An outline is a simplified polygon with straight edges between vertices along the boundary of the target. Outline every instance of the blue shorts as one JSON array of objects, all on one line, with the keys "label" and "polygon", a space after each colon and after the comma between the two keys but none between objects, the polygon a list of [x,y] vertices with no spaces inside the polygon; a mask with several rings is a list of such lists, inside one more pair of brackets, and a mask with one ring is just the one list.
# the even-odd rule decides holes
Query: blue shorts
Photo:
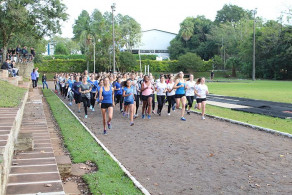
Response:
[{"label": "blue shorts", "polygon": [[134,104],[134,101],[130,101],[132,102],[124,102],[125,107],[126,106],[129,105]]}]

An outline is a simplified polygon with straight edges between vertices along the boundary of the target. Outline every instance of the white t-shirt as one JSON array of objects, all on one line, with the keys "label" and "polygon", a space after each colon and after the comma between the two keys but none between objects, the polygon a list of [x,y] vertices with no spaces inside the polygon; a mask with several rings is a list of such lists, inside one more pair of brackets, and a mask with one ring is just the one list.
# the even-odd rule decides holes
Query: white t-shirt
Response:
[{"label": "white t-shirt", "polygon": [[167,93],[163,92],[167,89],[167,84],[165,83],[158,82],[157,84],[156,82],[157,94],[158,95],[164,95]]},{"label": "white t-shirt", "polygon": [[205,85],[200,84],[198,85],[197,85],[196,89],[197,93],[201,96],[200,97],[198,96],[195,98],[206,98],[206,94],[208,90],[208,89],[207,85],[203,84]]},{"label": "white t-shirt", "polygon": [[190,82],[192,81],[187,81],[186,84],[187,87],[186,92],[186,96],[194,96],[195,94],[194,93],[195,89],[195,85],[196,83],[194,81]]},{"label": "white t-shirt", "polygon": [[175,95],[175,90],[174,88],[173,90],[174,83],[168,83],[167,85],[167,89],[170,89],[168,90],[173,89],[171,92],[166,93],[168,94],[166,95],[171,96]]}]

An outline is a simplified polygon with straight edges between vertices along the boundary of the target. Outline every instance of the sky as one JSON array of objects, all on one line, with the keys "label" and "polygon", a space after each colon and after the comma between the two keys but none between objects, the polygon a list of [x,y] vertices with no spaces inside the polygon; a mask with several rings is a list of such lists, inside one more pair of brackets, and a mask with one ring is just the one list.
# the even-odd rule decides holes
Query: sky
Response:
[{"label": "sky", "polygon": [[62,37],[72,38],[73,36],[72,27],[82,10],[86,10],[91,14],[94,9],[97,9],[103,13],[107,11],[111,11],[111,5],[116,2],[116,10],[115,14],[120,13],[123,15],[128,15],[135,19],[141,26],[142,30],[157,29],[174,33],[178,33],[180,27],[180,23],[188,16],[195,17],[198,15],[203,15],[209,19],[214,20],[217,12],[219,10],[226,4],[231,4],[239,6],[245,9],[253,10],[253,9],[257,8],[257,15],[268,20],[272,19],[275,20],[280,16],[282,11],[288,10],[288,8],[292,8],[292,4],[291,0],[270,0],[272,1],[264,0],[201,0],[203,1],[195,0],[63,0],[63,3],[68,7],[67,12],[69,15],[69,19],[65,22],[62,23]]}]

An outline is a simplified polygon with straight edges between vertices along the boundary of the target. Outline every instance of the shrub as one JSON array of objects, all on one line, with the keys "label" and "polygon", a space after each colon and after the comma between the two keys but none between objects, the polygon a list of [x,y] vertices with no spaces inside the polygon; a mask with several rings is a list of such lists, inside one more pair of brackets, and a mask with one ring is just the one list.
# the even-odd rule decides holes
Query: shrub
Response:
[{"label": "shrub", "polygon": [[43,58],[44,60],[48,60],[61,59],[84,59],[85,61],[86,57],[85,55],[73,54],[75,55],[60,55],[44,56]]},{"label": "shrub", "polygon": [[43,60],[43,62],[38,64],[35,64],[35,67],[38,67],[40,72],[82,72],[87,68],[86,64],[86,60],[80,59],[74,60],[76,59],[64,60],[60,59],[56,59],[54,60]]},{"label": "shrub", "polygon": [[[157,55],[141,55],[140,53],[141,60],[156,60]],[[138,59],[139,61],[139,54],[134,54],[134,55],[137,61]]]}]

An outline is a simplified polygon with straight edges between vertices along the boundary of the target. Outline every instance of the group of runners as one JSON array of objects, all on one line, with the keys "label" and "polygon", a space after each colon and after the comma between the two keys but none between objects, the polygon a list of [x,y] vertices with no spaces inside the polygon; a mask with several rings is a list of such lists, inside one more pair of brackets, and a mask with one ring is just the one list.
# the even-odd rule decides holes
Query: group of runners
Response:
[{"label": "group of runners", "polygon": [[[130,126],[134,126],[134,119],[138,117],[138,109],[142,103],[142,108],[141,119],[150,118],[152,114],[161,116],[165,103],[168,102],[167,113],[169,116],[171,112],[181,107],[180,121],[186,121],[185,112],[190,116],[190,111],[193,106],[194,99],[196,100],[195,109],[202,109],[202,120],[205,120],[206,97],[209,93],[204,77],[194,80],[194,77],[191,73],[186,81],[184,77],[184,73],[180,72],[175,75],[172,74],[168,75],[161,74],[159,79],[155,80],[152,74],[146,75],[142,73],[116,73],[118,74],[106,73],[90,74],[86,71],[83,73],[63,73],[55,75],[54,80],[56,93],[68,99],[70,107],[74,101],[77,105],[79,114],[81,111],[81,103],[83,103],[85,118],[88,118],[88,109],[94,112],[97,104],[100,107],[103,119],[104,134],[107,135],[107,129],[112,129],[113,107],[119,103],[119,109],[123,116],[130,119]],[[154,110],[157,103],[157,111]]]}]

